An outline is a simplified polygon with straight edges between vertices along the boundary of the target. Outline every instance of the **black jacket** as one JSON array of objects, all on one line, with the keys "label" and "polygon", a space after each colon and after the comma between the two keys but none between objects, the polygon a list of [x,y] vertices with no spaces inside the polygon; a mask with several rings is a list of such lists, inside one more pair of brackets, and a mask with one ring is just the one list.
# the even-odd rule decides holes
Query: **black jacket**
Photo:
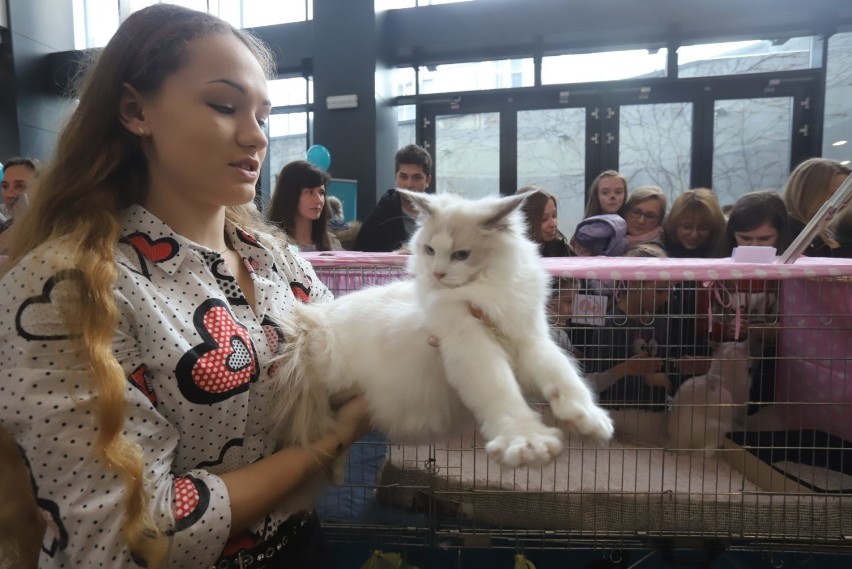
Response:
[{"label": "black jacket", "polygon": [[403,220],[407,216],[402,210],[401,195],[393,189],[389,189],[382,197],[368,217],[364,220],[357,237],[354,250],[369,252],[391,252],[397,250],[408,241],[409,237]]}]

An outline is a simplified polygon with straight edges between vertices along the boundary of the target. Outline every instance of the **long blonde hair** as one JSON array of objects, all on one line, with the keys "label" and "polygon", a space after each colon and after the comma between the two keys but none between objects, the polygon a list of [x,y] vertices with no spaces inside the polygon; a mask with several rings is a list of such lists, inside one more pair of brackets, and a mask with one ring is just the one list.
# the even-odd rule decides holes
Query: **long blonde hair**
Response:
[{"label": "long blonde hair", "polygon": [[850,169],[833,160],[821,158],[812,158],[802,162],[792,171],[785,184],[783,191],[783,199],[790,217],[807,224],[829,197],[827,193],[833,178],[838,175],[850,175]]},{"label": "long blonde hair", "polygon": [[[189,42],[201,37],[218,34],[233,34],[251,50],[269,76],[273,69],[273,58],[262,42],[209,14],[166,4],[157,4],[129,15],[96,61],[91,62],[81,86],[78,105],[60,135],[54,159],[39,180],[39,188],[22,220],[13,225],[6,273],[27,254],[39,255],[57,269],[73,268],[78,272],[76,297],[61,308],[65,322],[90,370],[97,394],[95,403],[98,431],[96,451],[112,471],[122,479],[125,486],[123,535],[131,552],[147,561],[149,567],[164,566],[167,542],[150,515],[145,487],[143,454],[138,445],[123,435],[126,377],[111,348],[119,315],[112,290],[117,274],[115,250],[120,231],[120,212],[130,204],[143,202],[148,186],[148,161],[139,138],[127,132],[119,120],[119,103],[124,82],[144,94],[157,92],[166,78],[186,65]],[[228,208],[225,218],[246,228],[273,232],[253,205]]]}]

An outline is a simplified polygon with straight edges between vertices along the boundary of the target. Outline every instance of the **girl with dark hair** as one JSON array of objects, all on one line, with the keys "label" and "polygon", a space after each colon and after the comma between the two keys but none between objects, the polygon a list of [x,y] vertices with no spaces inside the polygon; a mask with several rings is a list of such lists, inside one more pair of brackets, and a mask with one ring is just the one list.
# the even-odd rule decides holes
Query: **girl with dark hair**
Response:
[{"label": "girl with dark hair", "polygon": [[725,237],[724,253],[728,256],[732,253],[734,247],[741,246],[759,246],[774,247],[779,255],[785,250],[791,241],[788,216],[784,202],[780,196],[770,191],[758,191],[743,195],[735,203],[728,218]]},{"label": "girl with dark hair", "polygon": [[557,223],[557,205],[556,198],[538,186],[526,186],[517,190],[516,194],[533,193],[530,197],[525,200],[521,208],[525,217],[527,226],[527,236],[533,241],[539,245],[540,254],[544,257],[555,257],[574,256],[564,235],[559,231]]},{"label": "girl with dark hair", "polygon": [[327,197],[327,185],[331,177],[325,171],[306,161],[298,160],[285,165],[279,173],[269,213],[269,219],[284,230],[301,251],[318,251],[343,250],[340,241],[328,231],[328,223],[330,216],[330,207]]},{"label": "girl with dark hair", "polygon": [[[2,266],[0,340],[2,378],[0,426],[15,439],[14,452],[0,455],[0,465],[24,461],[31,475],[10,488],[8,478],[1,480],[0,551],[18,568],[35,561],[23,557],[21,536],[36,538],[41,546],[38,567],[328,567],[317,515],[295,510],[287,502],[332,466],[340,453],[371,429],[364,400],[357,397],[340,408],[334,427],[308,447],[276,449],[276,435],[268,428],[265,390],[278,339],[275,322],[287,318],[296,302],[322,302],[331,299],[309,264],[286,248],[287,239],[254,208],[255,186],[268,143],[262,127],[271,111],[266,79],[274,67],[268,50],[255,38],[206,13],[166,4],[155,4],[128,16],[90,69],[72,115],[60,135],[53,159],[20,223],[13,224],[8,263]],[[18,521],[30,487],[29,505],[47,520],[45,536]]]}]

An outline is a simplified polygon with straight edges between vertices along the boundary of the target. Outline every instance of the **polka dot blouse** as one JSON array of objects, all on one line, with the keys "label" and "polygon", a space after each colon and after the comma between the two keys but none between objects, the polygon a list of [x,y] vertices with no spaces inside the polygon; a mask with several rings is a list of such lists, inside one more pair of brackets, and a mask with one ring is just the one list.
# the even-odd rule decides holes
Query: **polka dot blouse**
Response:
[{"label": "polka dot blouse", "polygon": [[[113,291],[120,315],[112,349],[127,376],[125,433],[144,450],[152,510],[161,529],[171,537],[169,567],[210,567],[226,548],[230,526],[230,500],[219,474],[253,463],[275,449],[264,423],[268,364],[280,339],[273,324],[275,318],[287,318],[296,302],[326,302],[332,297],[309,264],[286,248],[263,246],[257,238],[232,225],[226,230],[249,271],[255,287],[256,311],[251,310],[220,254],[186,240],[140,206],[132,206],[125,214],[122,236],[117,247],[118,278]],[[32,254],[17,264],[2,280],[0,346],[0,424],[14,436],[31,471],[37,502],[48,524],[42,547],[40,567],[136,567],[121,535],[123,483],[95,457],[97,431],[92,406],[94,383],[64,330],[57,306],[75,272],[54,270]],[[290,513],[280,510],[238,538],[241,544],[262,542]]]}]

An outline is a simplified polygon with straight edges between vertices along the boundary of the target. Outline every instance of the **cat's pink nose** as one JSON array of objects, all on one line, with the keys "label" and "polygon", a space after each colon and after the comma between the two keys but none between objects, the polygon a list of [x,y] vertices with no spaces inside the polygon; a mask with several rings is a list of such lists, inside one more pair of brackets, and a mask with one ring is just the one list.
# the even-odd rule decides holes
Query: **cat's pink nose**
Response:
[{"label": "cat's pink nose", "polygon": [[441,280],[447,274],[444,272],[439,272],[435,271],[437,272],[433,272],[433,274],[437,280]]}]

